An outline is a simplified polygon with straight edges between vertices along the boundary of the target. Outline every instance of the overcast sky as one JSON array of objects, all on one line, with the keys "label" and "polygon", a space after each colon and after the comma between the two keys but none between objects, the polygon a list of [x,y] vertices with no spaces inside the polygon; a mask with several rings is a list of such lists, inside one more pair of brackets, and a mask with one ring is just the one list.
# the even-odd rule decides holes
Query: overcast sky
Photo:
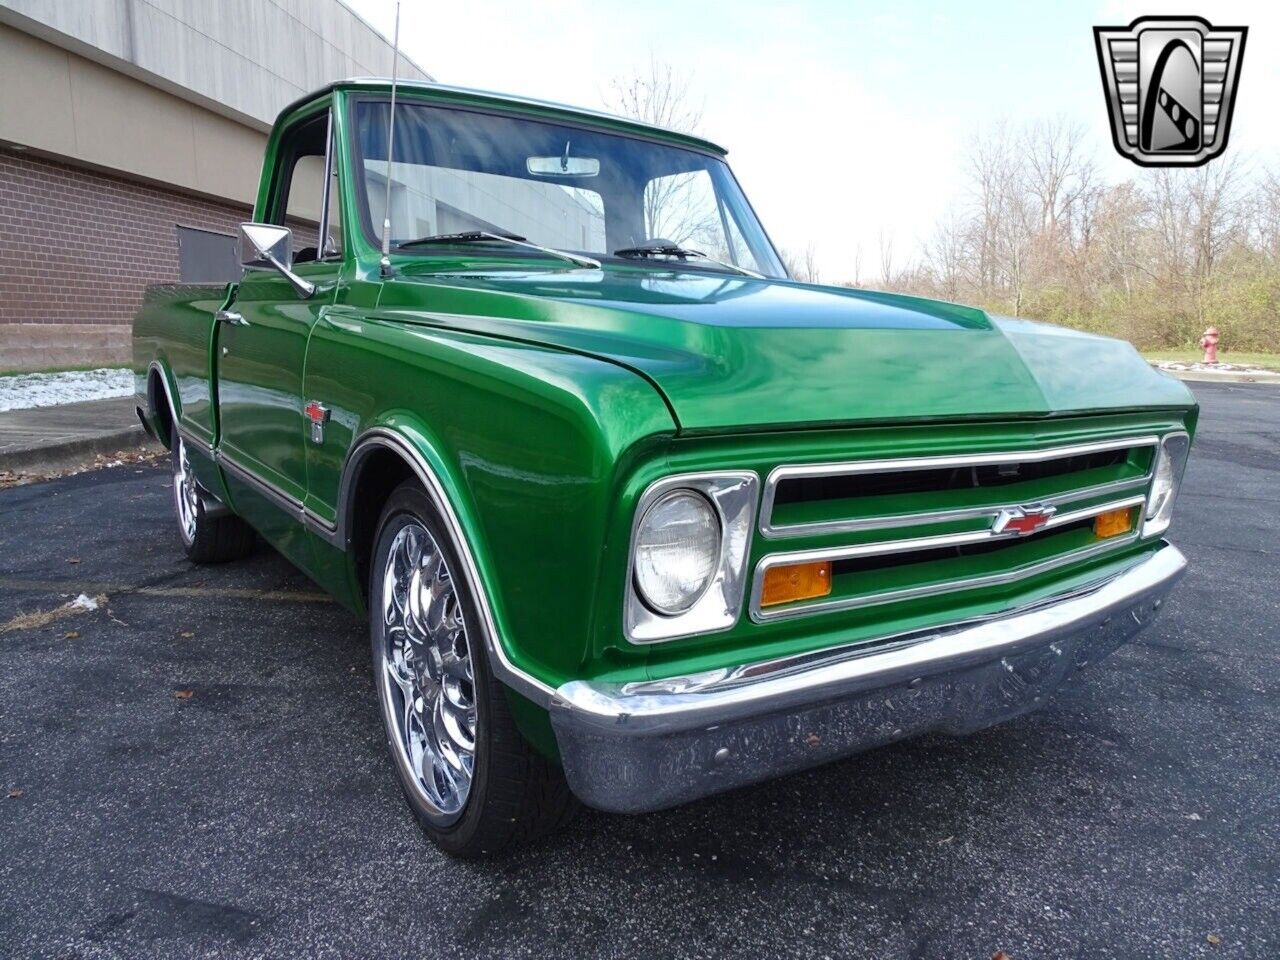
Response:
[{"label": "overcast sky", "polygon": [[[775,243],[797,252],[813,242],[825,283],[852,278],[859,249],[864,279],[879,272],[879,236],[892,237],[899,267],[914,255],[949,208],[965,201],[963,154],[975,133],[1003,119],[1015,124],[1060,116],[1084,126],[1108,180],[1134,176],[1140,169],[1118,156],[1111,145],[1092,32],[1094,25],[1125,25],[1140,15],[1195,13],[1218,25],[1250,27],[1228,152],[1248,159],[1254,168],[1280,165],[1280,3],[1245,0],[1155,6],[1116,0],[1098,2],[933,2],[898,0],[892,3],[645,0],[560,0],[448,3],[404,0],[401,15],[401,48],[441,82],[513,93],[595,108],[604,105],[611,79],[645,69],[651,57],[670,64],[685,77],[704,118],[701,133],[728,148],[730,162]],[[395,0],[343,0],[390,38],[394,19]]]}]

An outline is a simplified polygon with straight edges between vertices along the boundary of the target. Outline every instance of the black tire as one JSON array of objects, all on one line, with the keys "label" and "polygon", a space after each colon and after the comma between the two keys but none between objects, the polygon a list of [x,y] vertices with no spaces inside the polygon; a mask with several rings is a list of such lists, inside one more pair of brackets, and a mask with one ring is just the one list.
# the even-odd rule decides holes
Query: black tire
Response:
[{"label": "black tire", "polygon": [[[370,632],[375,681],[388,747],[404,796],[424,832],[443,851],[458,858],[474,858],[494,853],[556,830],[570,819],[577,807],[559,766],[539,754],[518,731],[510,712],[505,688],[491,673],[480,630],[478,608],[463,574],[458,552],[435,508],[417,482],[402,483],[391,495],[380,519],[370,571]],[[398,532],[415,523],[424,528],[440,549],[460,612],[471,663],[471,691],[475,711],[473,764],[469,789],[460,810],[445,814],[434,807],[409,760],[403,732],[393,717],[404,710],[403,691],[388,676],[386,618],[384,614],[384,578]]]},{"label": "black tire", "polygon": [[209,516],[206,506],[207,498],[196,480],[186,459],[185,445],[180,436],[175,435],[171,453],[173,501],[181,541],[187,556],[192,562],[203,564],[227,562],[244,558],[252,552],[256,543],[255,533],[245,521],[228,511],[216,516]]}]

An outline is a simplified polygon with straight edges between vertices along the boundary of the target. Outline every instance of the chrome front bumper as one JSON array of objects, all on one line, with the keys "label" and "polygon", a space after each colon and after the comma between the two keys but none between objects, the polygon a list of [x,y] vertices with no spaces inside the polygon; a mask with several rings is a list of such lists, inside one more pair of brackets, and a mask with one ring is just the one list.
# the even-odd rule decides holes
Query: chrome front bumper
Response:
[{"label": "chrome front bumper", "polygon": [[928,730],[965,734],[1035,709],[1081,668],[1111,653],[1150,622],[1166,594],[1185,571],[1186,560],[1176,548],[1167,544],[1122,573],[1082,591],[996,618],[860,646],[668,680],[620,685],[573,680],[558,688],[550,710],[566,776],[575,794],[592,807],[617,812],[652,811],[819,764]]}]

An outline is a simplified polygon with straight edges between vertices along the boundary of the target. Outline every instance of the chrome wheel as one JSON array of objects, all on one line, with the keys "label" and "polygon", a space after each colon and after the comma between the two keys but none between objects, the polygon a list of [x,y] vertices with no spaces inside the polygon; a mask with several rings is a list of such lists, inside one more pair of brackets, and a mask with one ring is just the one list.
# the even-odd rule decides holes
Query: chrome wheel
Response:
[{"label": "chrome wheel", "polygon": [[387,725],[396,751],[416,791],[443,824],[456,819],[467,802],[474,770],[477,718],[473,670],[464,620],[445,557],[430,532],[414,519],[395,532],[382,573],[381,611],[382,615],[381,678]]},{"label": "chrome wheel", "polygon": [[197,526],[199,496],[197,482],[189,462],[183,439],[175,436],[175,450],[173,470],[173,491],[176,514],[184,541],[189,545],[195,541]]}]

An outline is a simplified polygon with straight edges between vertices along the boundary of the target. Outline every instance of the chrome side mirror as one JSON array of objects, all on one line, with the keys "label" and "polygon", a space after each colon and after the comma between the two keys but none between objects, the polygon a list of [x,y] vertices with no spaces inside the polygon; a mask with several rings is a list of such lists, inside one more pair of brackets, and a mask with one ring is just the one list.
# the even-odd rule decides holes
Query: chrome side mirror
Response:
[{"label": "chrome side mirror", "polygon": [[315,293],[315,285],[292,271],[292,246],[291,231],[283,226],[255,223],[241,223],[239,234],[240,260],[242,266],[249,270],[276,270],[289,282],[300,298],[307,299]]}]

